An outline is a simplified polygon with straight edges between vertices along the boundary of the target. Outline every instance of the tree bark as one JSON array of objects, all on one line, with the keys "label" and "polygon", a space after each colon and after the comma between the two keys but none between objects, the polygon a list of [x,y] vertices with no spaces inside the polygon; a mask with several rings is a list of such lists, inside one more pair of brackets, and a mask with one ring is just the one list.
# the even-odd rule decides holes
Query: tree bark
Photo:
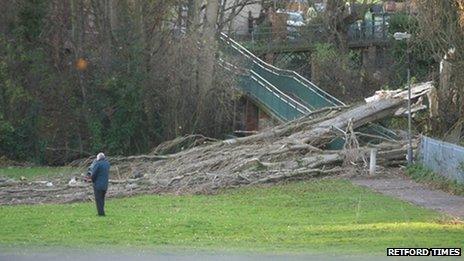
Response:
[{"label": "tree bark", "polygon": [[214,74],[215,54],[217,46],[216,39],[216,27],[218,16],[219,7],[218,0],[208,0],[206,7],[206,14],[204,23],[203,36],[203,43],[204,43],[202,55],[203,59],[202,67],[200,69],[201,74],[200,80],[202,84],[201,88],[205,93],[211,88]]},{"label": "tree bark", "polygon": [[[207,0],[205,19],[203,29],[202,46],[200,54],[200,64],[198,77],[199,89],[199,93],[198,111],[200,116],[205,116],[205,105],[208,99],[209,93],[213,86],[214,73],[215,69],[215,57],[217,49],[216,32],[217,32],[216,28],[218,16],[219,6],[218,0]],[[203,119],[206,117],[199,117]]]}]

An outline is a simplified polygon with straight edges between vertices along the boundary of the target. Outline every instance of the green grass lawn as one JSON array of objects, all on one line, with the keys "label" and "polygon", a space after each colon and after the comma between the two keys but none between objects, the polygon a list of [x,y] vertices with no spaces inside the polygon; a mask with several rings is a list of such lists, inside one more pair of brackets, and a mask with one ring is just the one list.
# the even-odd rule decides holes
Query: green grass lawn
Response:
[{"label": "green grass lawn", "polygon": [[58,175],[65,175],[79,172],[76,169],[68,167],[39,167],[33,166],[35,167],[13,167],[7,168],[9,167],[0,168],[0,176],[11,178],[18,179],[22,177],[29,179],[42,178],[46,177],[50,177]]},{"label": "green grass lawn", "polygon": [[107,205],[107,217],[97,217],[93,203],[82,203],[58,205],[12,206],[0,207],[0,246],[15,247],[32,246],[113,247],[205,249],[275,252],[294,252],[350,254],[365,253],[384,254],[387,247],[464,247],[464,225],[448,222],[438,213],[420,208],[367,190],[353,185],[349,181],[333,180],[321,180],[268,187],[228,190],[216,195],[170,196],[140,196],[129,198],[108,200]]}]

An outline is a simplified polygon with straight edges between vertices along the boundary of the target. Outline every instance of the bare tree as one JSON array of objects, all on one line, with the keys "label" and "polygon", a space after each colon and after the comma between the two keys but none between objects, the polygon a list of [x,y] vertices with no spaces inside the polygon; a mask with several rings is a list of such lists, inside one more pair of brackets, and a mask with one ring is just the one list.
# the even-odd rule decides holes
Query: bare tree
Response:
[{"label": "bare tree", "polygon": [[353,0],[348,2],[345,0],[327,0],[326,11],[322,14],[323,24],[327,27],[328,35],[328,40],[332,43],[339,47],[342,51],[346,51],[348,48],[348,28],[351,24],[357,20],[363,19],[365,14],[368,10],[373,4],[374,0],[364,0],[360,3]]},{"label": "bare tree", "polygon": [[458,122],[464,120],[464,76],[462,72],[464,69],[464,28],[462,23],[463,19],[463,0],[446,1],[434,0],[417,0],[418,15],[417,16],[418,24],[417,35],[414,41],[414,48],[419,49],[424,58],[433,57],[437,64],[440,64],[439,68],[440,80],[440,85],[437,92],[438,100],[438,108],[439,116],[432,120],[433,131],[437,134],[442,134]]}]

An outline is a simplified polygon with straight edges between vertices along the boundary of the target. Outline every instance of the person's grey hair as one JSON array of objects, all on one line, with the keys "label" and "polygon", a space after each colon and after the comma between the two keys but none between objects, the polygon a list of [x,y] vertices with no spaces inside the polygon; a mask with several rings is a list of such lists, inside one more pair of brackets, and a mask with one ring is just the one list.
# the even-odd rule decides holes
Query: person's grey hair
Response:
[{"label": "person's grey hair", "polygon": [[105,154],[101,152],[97,154],[97,160],[101,160],[105,158]]}]

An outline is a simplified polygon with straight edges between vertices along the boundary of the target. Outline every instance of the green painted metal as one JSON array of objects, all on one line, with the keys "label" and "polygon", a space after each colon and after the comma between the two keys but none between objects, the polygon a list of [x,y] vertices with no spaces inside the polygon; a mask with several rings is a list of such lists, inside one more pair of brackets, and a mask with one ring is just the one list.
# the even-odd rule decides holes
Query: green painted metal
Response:
[{"label": "green painted metal", "polygon": [[240,76],[239,83],[243,91],[247,92],[251,97],[263,105],[269,111],[280,120],[286,122],[298,118],[309,112],[305,107],[289,97],[270,84],[264,79],[254,72],[250,72],[252,74]]},{"label": "green painted metal", "polygon": [[241,57],[241,66],[246,69],[256,73],[281,91],[306,106],[311,111],[325,107],[336,106],[342,106],[345,104],[313,84],[305,78],[293,71],[285,70],[275,67],[263,61],[254,55],[245,48],[224,34],[222,34],[221,39],[225,45],[226,53]]},{"label": "green painted metal", "polygon": [[313,110],[336,105],[332,101],[320,95],[312,89],[305,86],[295,78],[291,76],[287,75],[280,74],[262,67],[257,64],[253,64],[253,70],[266,79],[274,84],[280,90],[286,93],[297,97],[304,102],[307,107]]},{"label": "green painted metal", "polygon": [[[294,71],[284,70],[273,66],[263,61],[254,55],[245,48],[223,33],[220,38],[222,42],[222,54],[227,56],[225,60],[235,60],[239,57],[238,66],[227,62],[229,69],[234,71],[240,75],[238,85],[241,90],[245,92],[262,106],[275,117],[284,122],[292,120],[300,117],[315,110],[327,107],[341,106],[345,106],[345,104],[321,89]],[[381,136],[387,139],[398,139],[395,133],[388,129],[376,124],[371,124],[367,126],[357,130],[369,134]],[[333,141],[329,147],[332,149],[339,149],[343,147],[344,141],[340,138]],[[369,139],[365,142],[379,142],[374,139]]]}]

